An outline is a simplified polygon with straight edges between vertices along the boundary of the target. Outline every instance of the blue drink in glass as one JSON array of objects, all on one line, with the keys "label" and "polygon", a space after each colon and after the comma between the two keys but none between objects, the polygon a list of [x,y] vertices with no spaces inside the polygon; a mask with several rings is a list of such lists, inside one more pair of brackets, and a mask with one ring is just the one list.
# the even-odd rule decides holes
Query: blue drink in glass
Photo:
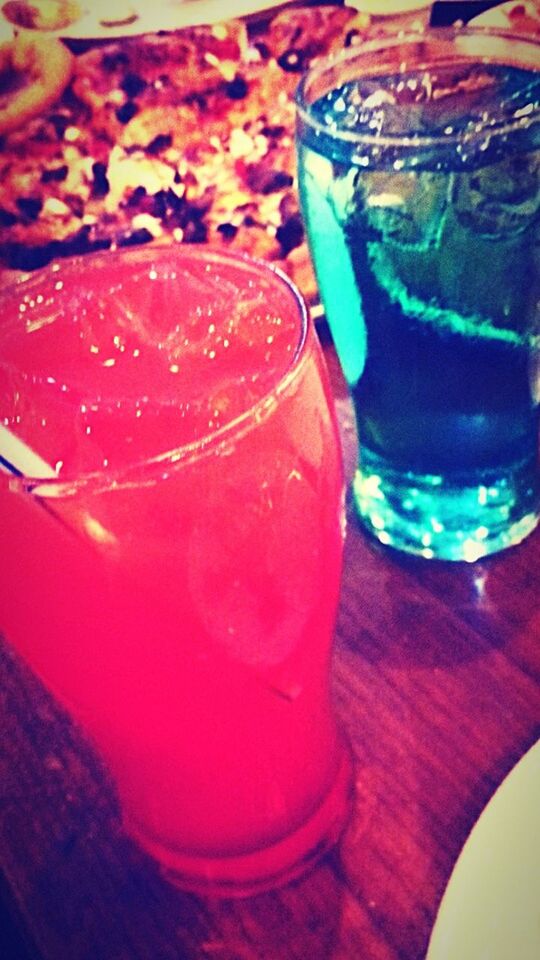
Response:
[{"label": "blue drink in glass", "polygon": [[318,65],[303,80],[299,88],[297,136],[302,209],[324,309],[354,402],[360,442],[359,466],[352,486],[359,517],[381,542],[425,557],[472,561],[521,541],[536,526],[539,514],[539,319],[540,99],[539,44],[486,31],[461,30],[382,40]]}]

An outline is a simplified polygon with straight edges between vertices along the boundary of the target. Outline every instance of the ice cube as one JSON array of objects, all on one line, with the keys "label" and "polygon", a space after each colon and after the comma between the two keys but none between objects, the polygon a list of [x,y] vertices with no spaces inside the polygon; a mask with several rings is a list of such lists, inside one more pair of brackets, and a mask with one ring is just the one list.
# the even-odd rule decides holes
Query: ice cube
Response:
[{"label": "ice cube", "polygon": [[462,175],[458,181],[454,203],[456,215],[461,224],[480,236],[487,238],[500,239],[515,236],[525,231],[534,221],[540,207],[540,153],[511,156],[498,163]]},{"label": "ice cube", "polygon": [[450,178],[447,174],[439,173],[407,171],[394,172],[384,171],[365,171],[358,177],[367,221],[383,242],[390,242],[404,248],[427,249],[436,245],[440,237],[444,220],[444,215],[448,205]]}]

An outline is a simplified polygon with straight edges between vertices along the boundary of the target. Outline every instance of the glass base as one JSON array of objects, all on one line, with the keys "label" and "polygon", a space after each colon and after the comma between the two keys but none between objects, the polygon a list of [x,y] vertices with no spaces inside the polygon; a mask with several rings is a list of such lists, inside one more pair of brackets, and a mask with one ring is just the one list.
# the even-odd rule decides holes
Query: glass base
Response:
[{"label": "glass base", "polygon": [[473,562],[480,558],[517,544],[533,531],[539,520],[539,481],[537,460],[517,464],[503,476],[492,471],[478,471],[449,478],[441,475],[400,472],[382,457],[362,447],[360,464],[353,481],[353,492],[356,508],[364,524],[381,543],[426,558]]},{"label": "glass base", "polygon": [[131,821],[125,824],[126,830],[138,844],[158,862],[166,879],[183,890],[201,895],[225,898],[244,898],[279,887],[303,875],[330,849],[336,844],[346,824],[352,804],[352,768],[348,750],[343,748],[339,767],[333,785],[321,804],[308,820],[293,832],[276,843],[250,853],[237,856],[216,857],[192,855],[166,847],[148,837],[140,826]]}]

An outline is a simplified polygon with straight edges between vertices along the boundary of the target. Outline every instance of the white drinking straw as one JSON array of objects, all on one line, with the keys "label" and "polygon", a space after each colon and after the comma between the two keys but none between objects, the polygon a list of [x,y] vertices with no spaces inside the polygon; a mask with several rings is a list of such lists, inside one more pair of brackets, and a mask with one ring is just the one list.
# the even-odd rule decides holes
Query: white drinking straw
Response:
[{"label": "white drinking straw", "polygon": [[43,479],[57,478],[58,473],[23,441],[0,423],[0,471],[21,477]]}]

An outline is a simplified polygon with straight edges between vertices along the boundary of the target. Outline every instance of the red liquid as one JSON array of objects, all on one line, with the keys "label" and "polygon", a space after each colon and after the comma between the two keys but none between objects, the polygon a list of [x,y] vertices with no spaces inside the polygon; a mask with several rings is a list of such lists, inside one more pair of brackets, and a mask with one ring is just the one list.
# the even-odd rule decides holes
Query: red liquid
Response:
[{"label": "red liquid", "polygon": [[300,308],[288,286],[268,270],[227,258],[204,263],[187,252],[147,252],[92,258],[24,284],[2,305],[0,387],[2,420],[53,465],[61,461],[60,484],[29,488],[0,474],[0,550],[9,557],[0,604],[0,626],[47,684],[91,733],[114,773],[128,829],[189,887],[251,891],[292,873],[317,845],[335,841],[346,809],[346,775],[328,695],[329,654],[339,586],[342,546],[342,474],[326,372],[312,328],[303,347]]}]

